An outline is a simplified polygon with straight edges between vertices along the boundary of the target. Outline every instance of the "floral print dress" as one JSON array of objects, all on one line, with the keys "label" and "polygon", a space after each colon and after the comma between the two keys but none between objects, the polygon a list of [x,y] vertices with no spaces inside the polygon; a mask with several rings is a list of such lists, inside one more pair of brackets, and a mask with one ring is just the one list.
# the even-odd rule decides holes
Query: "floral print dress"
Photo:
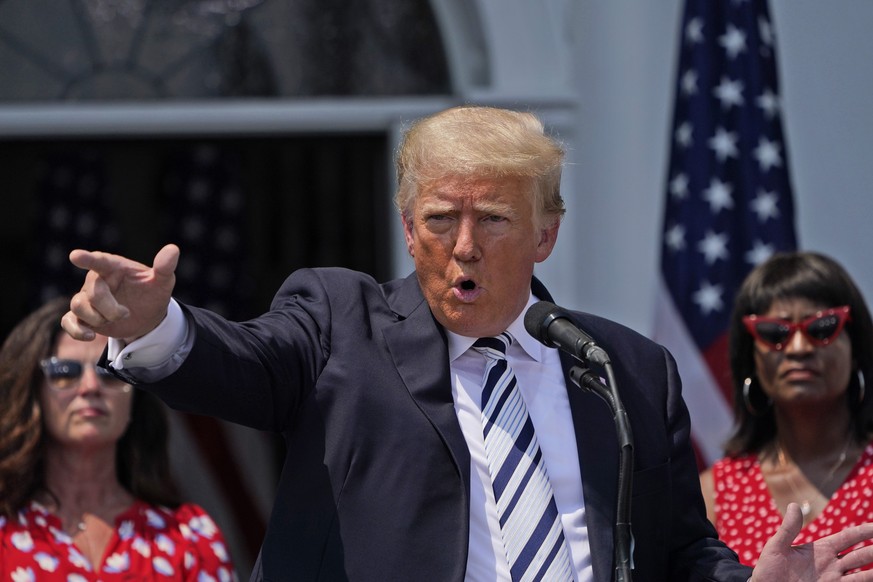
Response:
[{"label": "floral print dress", "polygon": [[[721,539],[738,554],[741,562],[754,567],[766,541],[775,534],[783,519],[771,496],[756,456],[750,454],[731,458],[724,458],[713,464],[713,479],[715,494],[716,528]],[[804,544],[840,531],[846,527],[873,522],[873,445],[868,444],[855,465],[819,515],[801,530],[794,543]],[[868,540],[861,545],[871,545]]]},{"label": "floral print dress", "polygon": [[38,503],[32,502],[13,519],[0,518],[0,582],[75,582],[158,581],[235,582],[237,578],[224,537],[210,516],[196,504],[184,504],[175,509],[154,506],[136,500],[130,507],[116,518],[115,530],[100,564],[91,564],[75,545],[71,537],[62,529],[60,519]]}]

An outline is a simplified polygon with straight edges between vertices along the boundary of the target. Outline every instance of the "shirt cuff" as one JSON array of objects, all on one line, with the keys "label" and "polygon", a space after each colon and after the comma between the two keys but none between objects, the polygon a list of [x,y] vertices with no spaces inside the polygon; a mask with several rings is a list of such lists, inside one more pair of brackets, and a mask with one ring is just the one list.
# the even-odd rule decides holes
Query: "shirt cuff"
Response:
[{"label": "shirt cuff", "polygon": [[114,338],[109,338],[107,348],[107,359],[112,367],[117,370],[122,370],[126,368],[156,368],[167,364],[170,359],[179,354],[181,348],[185,342],[188,332],[188,322],[179,304],[171,298],[165,318],[155,329],[141,337],[127,344],[122,340]]}]

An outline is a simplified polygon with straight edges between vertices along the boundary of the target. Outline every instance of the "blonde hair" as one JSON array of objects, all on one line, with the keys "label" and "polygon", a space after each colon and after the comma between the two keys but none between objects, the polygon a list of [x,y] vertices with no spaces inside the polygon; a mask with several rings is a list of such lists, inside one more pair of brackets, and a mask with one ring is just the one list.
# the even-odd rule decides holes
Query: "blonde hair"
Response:
[{"label": "blonde hair", "polygon": [[445,110],[417,121],[406,131],[395,158],[397,181],[395,204],[399,212],[408,220],[420,187],[448,177],[526,178],[530,180],[536,219],[539,225],[550,224],[563,216],[565,210],[560,191],[560,184],[564,153],[563,147],[554,139],[546,134],[543,124],[534,114],[490,107],[474,106],[460,106]]}]

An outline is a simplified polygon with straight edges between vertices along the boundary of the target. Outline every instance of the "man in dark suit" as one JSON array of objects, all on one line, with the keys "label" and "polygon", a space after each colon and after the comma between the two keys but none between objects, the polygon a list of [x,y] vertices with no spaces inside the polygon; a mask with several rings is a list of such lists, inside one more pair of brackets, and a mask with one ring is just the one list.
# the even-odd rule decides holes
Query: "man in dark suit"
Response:
[{"label": "man in dark suit", "polygon": [[[612,526],[615,522],[618,449],[611,411],[596,396],[568,387],[569,357],[534,340],[523,328],[524,313],[535,301],[552,299],[533,273],[535,264],[546,259],[554,247],[564,207],[559,191],[563,151],[532,114],[482,107],[458,107],[421,120],[409,129],[397,157],[397,204],[416,271],[407,278],[380,284],[364,274],[333,268],[296,271],[286,280],[266,315],[238,324],[171,299],[179,249],[170,244],[157,253],[152,267],[101,252],[73,251],[71,261],[89,271],[62,324],[72,336],[88,340],[95,330],[115,338],[104,356],[119,375],[161,396],[170,406],[284,434],[287,453],[273,511],[253,580],[611,580],[614,571]],[[673,358],[661,347],[614,322],[576,312],[572,319],[614,357],[615,374],[635,437],[632,515],[634,579],[638,582],[692,580],[747,581],[838,579],[844,572],[872,560],[873,549],[860,549],[838,559],[836,554],[873,534],[873,526],[854,528],[799,549],[789,546],[801,523],[799,509],[792,507],[779,534],[772,539],[753,574],[717,538],[705,515],[689,438],[689,423]],[[540,470],[536,500],[548,542],[531,542],[541,529],[533,526],[519,545],[512,512],[528,502],[506,501],[487,435],[492,421],[484,395],[503,381],[489,378],[499,359],[524,423],[532,424],[527,471]],[[487,356],[478,338],[503,337],[505,356]],[[513,495],[529,500],[513,472]]]}]

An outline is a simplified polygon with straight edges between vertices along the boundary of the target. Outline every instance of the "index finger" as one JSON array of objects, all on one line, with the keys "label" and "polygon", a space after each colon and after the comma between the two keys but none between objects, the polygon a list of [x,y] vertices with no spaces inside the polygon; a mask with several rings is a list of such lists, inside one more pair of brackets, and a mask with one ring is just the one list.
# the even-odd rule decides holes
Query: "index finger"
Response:
[{"label": "index finger", "polygon": [[98,251],[89,251],[81,249],[75,249],[69,253],[69,260],[76,266],[82,269],[94,271],[100,275],[105,276],[125,266],[125,262],[132,262],[119,255]]},{"label": "index finger", "polygon": [[837,553],[842,553],[859,543],[864,541],[873,539],[873,523],[867,523],[846,528],[830,536],[827,536],[828,542],[832,544]]}]

